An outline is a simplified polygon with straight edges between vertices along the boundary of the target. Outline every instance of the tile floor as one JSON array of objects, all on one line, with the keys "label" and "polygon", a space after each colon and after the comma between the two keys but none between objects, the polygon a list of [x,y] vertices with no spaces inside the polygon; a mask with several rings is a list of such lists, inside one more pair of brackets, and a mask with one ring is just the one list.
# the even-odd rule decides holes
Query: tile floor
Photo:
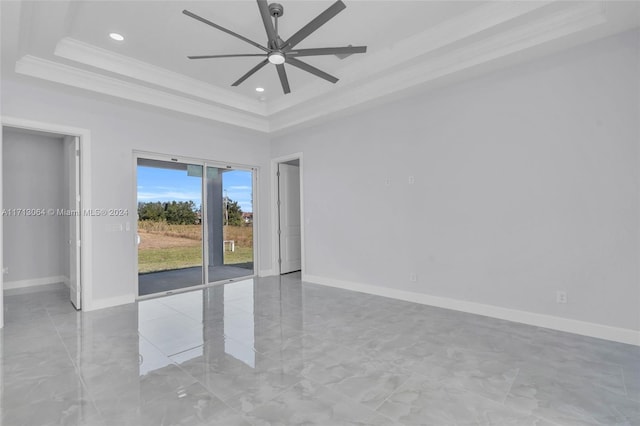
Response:
[{"label": "tile floor", "polygon": [[640,425],[640,348],[394,300],[299,282],[299,275],[245,281],[89,313],[77,313],[69,306],[66,290],[57,287],[31,294],[6,294],[5,299],[6,324],[0,335],[1,413],[3,426],[88,425],[96,426],[225,425]]}]

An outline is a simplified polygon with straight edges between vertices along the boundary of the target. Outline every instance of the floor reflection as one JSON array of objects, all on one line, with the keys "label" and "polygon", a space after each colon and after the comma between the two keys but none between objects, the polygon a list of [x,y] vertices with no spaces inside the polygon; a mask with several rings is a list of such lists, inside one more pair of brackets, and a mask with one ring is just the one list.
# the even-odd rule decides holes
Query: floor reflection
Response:
[{"label": "floor reflection", "polygon": [[[209,356],[210,352],[217,353],[221,351],[241,361],[251,367],[255,367],[255,329],[254,296],[256,283],[252,278],[229,285],[223,285],[157,299],[147,300],[139,302],[139,331],[141,339],[149,342],[169,357],[180,355],[182,360],[187,355],[200,356]],[[146,366],[140,373],[144,374],[152,367]]]},{"label": "floor reflection", "polygon": [[[265,336],[276,335],[282,313],[292,310],[282,304],[296,304],[300,310],[300,299],[282,299],[282,280],[247,280],[140,302],[135,304],[91,312],[75,312],[68,300],[68,290],[63,286],[49,286],[39,293],[15,292],[5,297],[6,327],[0,333],[0,361],[2,424],[21,425],[77,424],[112,425],[181,424],[189,417],[225,424],[244,424],[239,410],[241,405],[257,404],[300,380],[296,375],[283,373],[282,364],[259,353],[266,348]],[[40,409],[31,410],[35,403]],[[197,406],[197,415],[191,412]]]},{"label": "floor reflection", "polygon": [[37,293],[8,292],[5,296],[5,327],[0,333],[1,425],[19,426],[79,425],[92,426],[222,425],[356,425],[476,424],[479,415],[497,419],[500,424],[583,424],[587,418],[598,424],[640,424],[638,373],[640,348],[364,294],[304,283],[295,274],[282,277],[258,278],[92,312],[77,312],[70,306],[68,288],[53,286]]},{"label": "floor reflection", "polygon": [[[259,284],[252,278],[230,284],[211,287],[201,290],[138,302],[138,328],[140,336],[140,349],[143,360],[140,371],[142,375],[173,363],[182,364],[201,358],[203,363],[221,362],[227,358],[237,361],[252,369],[257,368],[257,353],[269,349],[277,342],[267,341],[264,336],[275,337],[277,333],[283,313],[292,311],[294,305],[299,312],[300,300],[292,299],[290,290],[287,301],[281,297],[282,289],[280,285],[266,287],[264,282]],[[160,351],[167,358],[158,357],[155,351]],[[289,318],[288,326],[293,328],[294,324]],[[296,328],[300,329],[302,315]],[[264,337],[256,339],[257,334]],[[142,343],[147,341],[151,346]],[[259,346],[270,345],[264,348]]]}]

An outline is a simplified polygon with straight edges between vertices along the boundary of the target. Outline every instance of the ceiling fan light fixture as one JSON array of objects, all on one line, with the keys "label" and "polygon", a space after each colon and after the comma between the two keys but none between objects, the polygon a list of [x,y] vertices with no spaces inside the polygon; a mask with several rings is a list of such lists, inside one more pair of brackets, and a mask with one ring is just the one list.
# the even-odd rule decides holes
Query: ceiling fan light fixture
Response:
[{"label": "ceiling fan light fixture", "polygon": [[337,78],[299,59],[299,57],[329,55],[349,55],[357,53],[366,53],[367,46],[351,46],[300,49],[292,50],[297,45],[308,37],[346,8],[343,0],[337,0],[330,6],[301,28],[285,41],[278,34],[278,19],[283,16],[283,5],[276,3],[269,4],[267,0],[256,0],[267,37],[267,44],[263,45],[219,25],[188,10],[184,9],[182,13],[194,19],[243,41],[263,51],[263,53],[210,55],[186,56],[190,59],[205,59],[239,57],[262,57],[262,61],[230,85],[236,88],[254,74],[269,64],[274,64],[283,90],[285,95],[291,92],[286,70],[283,64],[285,63],[332,83],[338,82]]},{"label": "ceiling fan light fixture", "polygon": [[275,52],[270,53],[268,57],[268,61],[273,64],[277,65],[282,64],[285,62],[285,57],[283,53],[278,51],[273,51]]}]

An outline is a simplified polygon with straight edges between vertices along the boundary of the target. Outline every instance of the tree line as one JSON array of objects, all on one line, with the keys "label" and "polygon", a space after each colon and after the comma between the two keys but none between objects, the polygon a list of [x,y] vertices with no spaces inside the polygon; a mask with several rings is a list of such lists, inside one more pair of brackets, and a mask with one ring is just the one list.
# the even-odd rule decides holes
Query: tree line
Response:
[{"label": "tree line", "polygon": [[[200,210],[193,201],[173,201],[169,202],[138,202],[138,220],[145,221],[156,221],[179,225],[198,224],[201,222],[201,217]],[[223,225],[239,226],[244,224],[243,213],[237,202],[225,197],[223,200]]]}]

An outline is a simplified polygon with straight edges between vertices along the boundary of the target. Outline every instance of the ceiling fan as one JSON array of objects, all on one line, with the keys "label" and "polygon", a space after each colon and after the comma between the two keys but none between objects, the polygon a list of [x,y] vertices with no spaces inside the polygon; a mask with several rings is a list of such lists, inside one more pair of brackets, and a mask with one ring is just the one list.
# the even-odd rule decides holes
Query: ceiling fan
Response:
[{"label": "ceiling fan", "polygon": [[338,82],[337,78],[313,66],[298,59],[298,57],[323,55],[336,55],[343,57],[357,53],[366,53],[367,46],[355,46],[301,49],[294,49],[298,44],[347,7],[341,0],[337,1],[285,41],[278,35],[278,18],[283,17],[283,5],[276,3],[267,4],[267,0],[257,0],[258,6],[268,39],[266,47],[260,44],[197,15],[187,10],[183,10],[184,14],[244,41],[260,49],[266,53],[248,54],[233,54],[188,56],[189,59],[203,59],[237,57],[262,57],[266,58],[232,84],[232,86],[238,86],[248,78],[269,63],[275,64],[282,87],[285,94],[291,93],[284,65],[286,63],[333,83]]}]

